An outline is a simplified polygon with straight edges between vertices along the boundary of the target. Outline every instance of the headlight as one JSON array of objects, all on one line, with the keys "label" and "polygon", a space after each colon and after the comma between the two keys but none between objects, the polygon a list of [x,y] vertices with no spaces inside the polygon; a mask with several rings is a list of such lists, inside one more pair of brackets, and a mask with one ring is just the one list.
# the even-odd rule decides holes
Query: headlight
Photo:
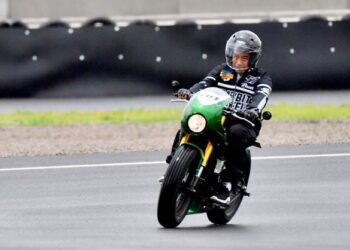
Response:
[{"label": "headlight", "polygon": [[202,115],[198,114],[193,114],[188,120],[188,126],[191,131],[196,133],[200,133],[201,132],[205,129],[206,125],[206,121],[204,117]]}]

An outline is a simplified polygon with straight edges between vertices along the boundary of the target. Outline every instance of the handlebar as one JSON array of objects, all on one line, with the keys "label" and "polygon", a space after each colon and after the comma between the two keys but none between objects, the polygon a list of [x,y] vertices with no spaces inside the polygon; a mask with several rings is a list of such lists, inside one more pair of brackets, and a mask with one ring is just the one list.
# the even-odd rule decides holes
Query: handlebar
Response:
[{"label": "handlebar", "polygon": [[194,94],[191,94],[187,95],[187,98],[179,98],[178,92],[174,92],[173,95],[173,96],[177,97],[177,99],[189,101],[189,100],[192,96]]},{"label": "handlebar", "polygon": [[[244,117],[244,113],[240,111],[234,110],[235,111],[229,110],[224,109],[223,111],[223,115],[231,115],[236,118],[240,120],[245,122],[253,127],[257,126],[253,123],[253,122],[248,119]],[[262,121],[265,120],[270,120],[272,116],[271,112],[267,111],[265,111],[264,113],[263,111],[262,118],[258,120]]]}]

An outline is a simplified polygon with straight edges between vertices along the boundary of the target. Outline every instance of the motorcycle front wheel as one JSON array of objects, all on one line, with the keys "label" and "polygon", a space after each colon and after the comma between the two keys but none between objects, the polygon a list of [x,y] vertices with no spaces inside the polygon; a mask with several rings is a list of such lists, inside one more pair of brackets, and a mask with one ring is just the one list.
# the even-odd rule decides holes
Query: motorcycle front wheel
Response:
[{"label": "motorcycle front wheel", "polygon": [[199,152],[191,146],[183,145],[176,150],[175,154],[170,163],[164,178],[159,197],[158,204],[157,215],[159,223],[164,227],[169,228],[174,228],[180,224],[186,215],[192,200],[191,193],[186,189],[190,184],[199,161]]}]

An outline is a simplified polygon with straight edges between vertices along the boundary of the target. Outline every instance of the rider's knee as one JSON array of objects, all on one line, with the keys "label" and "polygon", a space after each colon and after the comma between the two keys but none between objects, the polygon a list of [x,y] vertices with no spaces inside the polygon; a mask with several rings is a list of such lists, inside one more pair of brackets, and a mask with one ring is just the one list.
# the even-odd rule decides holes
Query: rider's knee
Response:
[{"label": "rider's knee", "polygon": [[243,143],[247,140],[247,136],[246,129],[242,124],[235,124],[229,128],[227,135],[228,139],[230,145],[235,148],[237,147],[241,147],[242,143]]},{"label": "rider's knee", "polygon": [[235,124],[229,128],[227,132],[227,137],[229,144],[230,147],[234,150],[239,150],[241,151],[250,146],[255,140],[257,135],[253,128],[248,128],[248,127],[242,124]]}]

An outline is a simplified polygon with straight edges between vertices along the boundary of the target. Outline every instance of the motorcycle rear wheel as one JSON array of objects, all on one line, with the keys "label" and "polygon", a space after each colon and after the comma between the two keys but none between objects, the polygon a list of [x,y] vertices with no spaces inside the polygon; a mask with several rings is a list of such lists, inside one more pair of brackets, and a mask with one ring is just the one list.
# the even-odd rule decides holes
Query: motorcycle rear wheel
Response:
[{"label": "motorcycle rear wheel", "polygon": [[199,163],[199,152],[195,149],[187,145],[182,145],[176,150],[175,154],[170,163],[164,178],[159,197],[158,204],[157,215],[159,223],[164,227],[169,228],[174,228],[180,224],[186,215],[192,200],[191,193],[186,189],[194,176],[194,172]]},{"label": "motorcycle rear wheel", "polygon": [[237,211],[242,201],[243,197],[243,195],[241,194],[239,194],[232,198],[234,199],[227,209],[223,210],[219,209],[212,210],[207,212],[207,216],[209,220],[210,221],[215,224],[222,225],[224,225],[228,223],[233,217]]}]

